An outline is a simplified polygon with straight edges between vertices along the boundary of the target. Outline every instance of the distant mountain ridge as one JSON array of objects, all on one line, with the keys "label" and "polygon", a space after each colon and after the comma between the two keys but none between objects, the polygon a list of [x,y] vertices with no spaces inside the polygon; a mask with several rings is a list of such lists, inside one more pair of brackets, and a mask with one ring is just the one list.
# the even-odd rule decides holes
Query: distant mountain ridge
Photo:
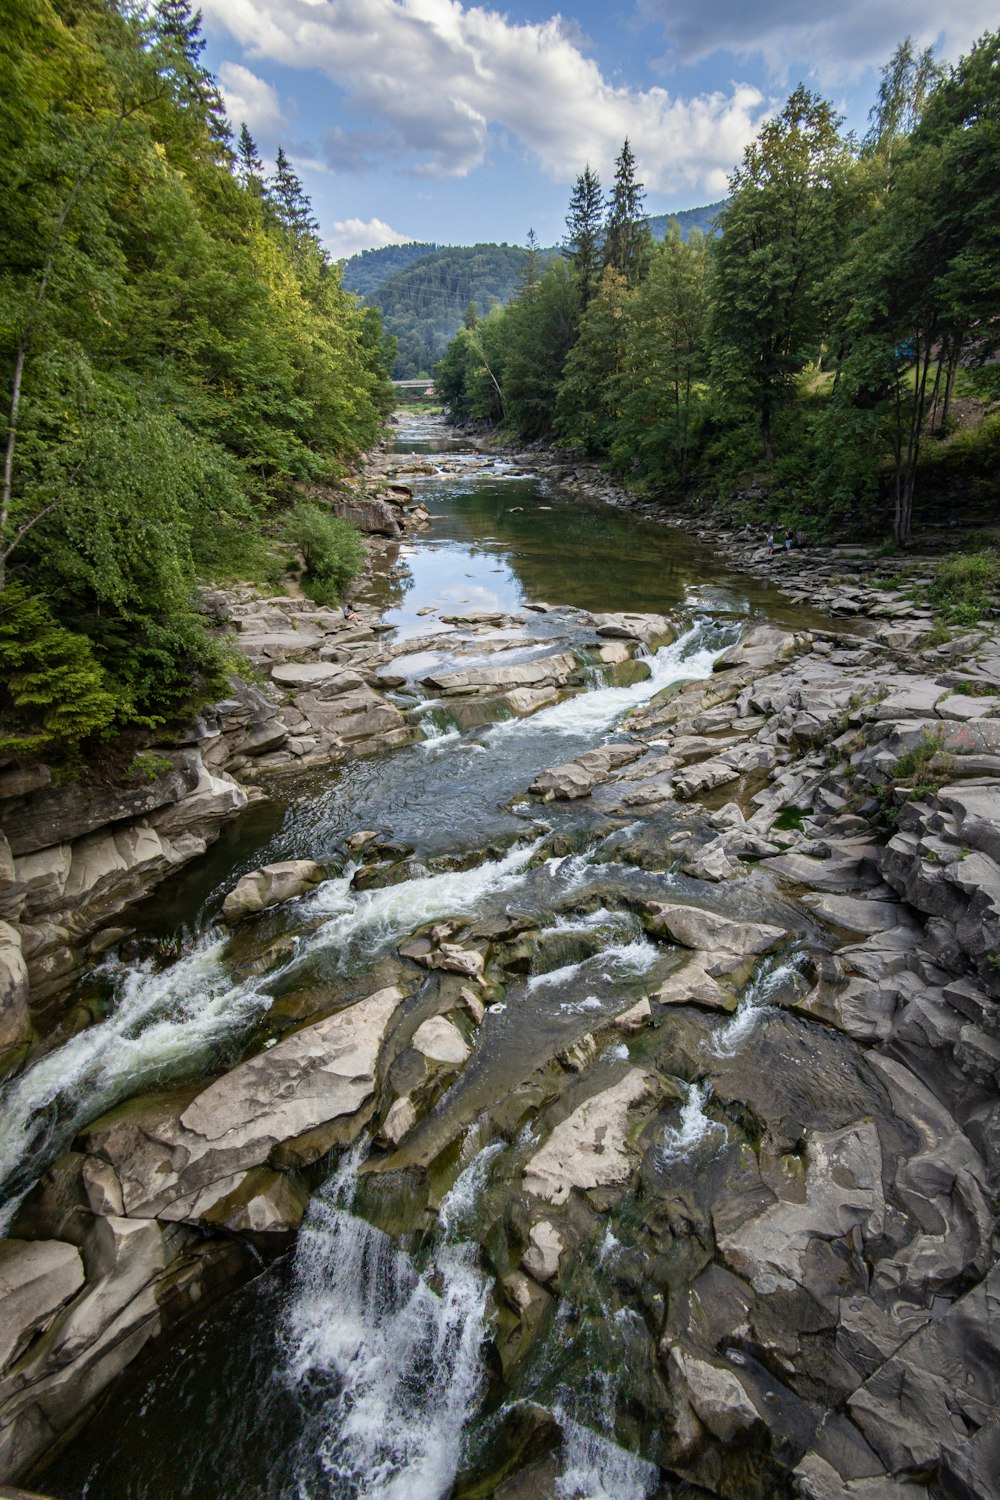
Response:
[{"label": "distant mountain ridge", "polygon": [[[516,293],[529,253],[521,247],[491,243],[455,247],[416,241],[363,251],[344,262],[343,285],[380,309],[386,331],[396,337],[398,348],[393,375],[400,380],[428,374],[460,327],[464,313],[471,303],[484,316],[494,303],[505,304]],[[648,221],[654,239],[662,240],[672,219],[677,221],[684,240],[696,228],[707,234],[715,233],[714,220],[726,203],[722,201],[668,215],[651,216]],[[560,253],[557,246],[539,252],[543,257]]]}]

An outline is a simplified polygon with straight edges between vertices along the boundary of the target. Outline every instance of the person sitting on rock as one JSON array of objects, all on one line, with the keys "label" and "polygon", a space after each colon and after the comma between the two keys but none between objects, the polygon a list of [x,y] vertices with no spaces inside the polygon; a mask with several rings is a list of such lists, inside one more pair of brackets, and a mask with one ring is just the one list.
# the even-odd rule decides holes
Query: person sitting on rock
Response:
[{"label": "person sitting on rock", "polygon": [[342,607],[343,618],[345,622],[352,622],[357,621],[361,618],[349,602],[345,601]]}]

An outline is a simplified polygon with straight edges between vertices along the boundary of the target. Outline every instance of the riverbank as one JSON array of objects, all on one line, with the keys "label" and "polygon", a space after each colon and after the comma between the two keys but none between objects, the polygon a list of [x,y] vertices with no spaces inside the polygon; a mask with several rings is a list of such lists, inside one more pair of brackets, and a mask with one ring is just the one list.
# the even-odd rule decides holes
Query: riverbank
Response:
[{"label": "riverbank", "polygon": [[[402,1361],[397,1404],[365,1428],[356,1410],[336,1460],[363,1485],[403,1430],[410,1455],[450,1433],[420,1494],[547,1496],[599,1482],[616,1499],[669,1494],[678,1477],[720,1496],[762,1497],[794,1482],[810,1500],[840,1495],[993,1495],[998,1406],[993,1205],[1000,1169],[996,954],[1000,929],[1000,643],[987,629],[915,656],[926,622],[909,615],[875,623],[906,641],[858,632],[858,617],[794,628],[689,622],[635,610],[604,614],[537,600],[534,609],[418,612],[406,640],[363,642],[372,687],[422,733],[421,767],[439,765],[480,822],[479,843],[413,845],[395,828],[338,821],[343,858],[229,881],[226,921],[174,964],[130,976],[131,996],[170,993],[249,1026],[238,1048],[180,1084],[158,1077],[107,1113],[86,1112],[19,1213],[1,1259],[11,1340],[0,1400],[8,1472],[24,1471],[178,1315],[205,1303],[304,1232],[294,1274],[332,1329],[347,1298],[353,1339],[381,1349],[392,1335],[364,1270],[393,1246],[401,1308],[412,1296],[439,1355],[421,1379],[437,1406],[407,1407],[414,1368]],[[283,1324],[310,1382],[333,1380],[316,1430],[304,1419],[299,1487],[323,1495],[308,1452],[329,1451],[344,1417],[332,1372],[296,1325],[295,1301]],[[145,1476],[99,1469],[102,1493],[168,1496],[142,1422]],[[459,1436],[475,1415],[486,1376],[476,1351],[492,1346],[491,1403],[456,1481]],[[497,516],[523,507],[504,470],[486,458]],[[266,1430],[266,1411],[245,1388],[226,1402]],[[248,1492],[236,1467],[218,1493]]]}]

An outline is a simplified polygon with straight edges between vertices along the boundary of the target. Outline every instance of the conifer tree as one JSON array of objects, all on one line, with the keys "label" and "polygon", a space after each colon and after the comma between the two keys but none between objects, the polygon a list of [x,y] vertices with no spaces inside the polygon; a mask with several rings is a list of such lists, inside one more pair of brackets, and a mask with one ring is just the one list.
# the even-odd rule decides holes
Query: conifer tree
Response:
[{"label": "conifer tree", "polygon": [[235,154],[236,174],[245,187],[261,195],[264,189],[264,164],[258,153],[258,147],[248,128],[247,123],[242,121]]},{"label": "conifer tree", "polygon": [[566,220],[567,233],[563,253],[572,261],[579,287],[581,308],[585,310],[597,287],[601,273],[600,252],[603,197],[599,177],[588,164],[577,179],[571,199]]},{"label": "conifer tree", "polygon": [[214,76],[202,65],[201,58],[206,44],[202,31],[202,15],[200,10],[192,11],[190,0],[157,0],[152,17],[154,44],[163,56],[161,72],[171,82],[175,96],[181,105],[194,105],[202,114],[211,139],[222,148],[221,154],[228,157],[231,152],[232,131],[225,113],[225,105]]},{"label": "conifer tree", "polygon": [[315,238],[319,225],[312,213],[310,201],[299,178],[292,167],[283,149],[279,146],[276,159],[276,170],[268,185],[268,196],[275,210],[279,222],[289,236],[298,243],[307,238]]},{"label": "conifer tree", "polygon": [[645,195],[642,183],[635,179],[636,162],[627,137],[616,161],[615,181],[609,205],[604,237],[603,264],[616,270],[632,286],[636,286],[644,275],[652,247],[652,239],[643,211]]}]

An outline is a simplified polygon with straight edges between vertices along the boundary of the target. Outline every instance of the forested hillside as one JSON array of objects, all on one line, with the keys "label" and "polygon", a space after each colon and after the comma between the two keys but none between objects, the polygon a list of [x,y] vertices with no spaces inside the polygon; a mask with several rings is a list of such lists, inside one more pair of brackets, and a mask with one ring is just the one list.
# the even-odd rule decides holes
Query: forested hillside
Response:
[{"label": "forested hillside", "polygon": [[719,236],[669,234],[659,246],[652,241],[628,141],[619,158],[609,205],[589,167],[577,181],[567,221],[570,260],[553,264],[507,306],[459,333],[436,370],[437,385],[456,416],[499,423],[522,438],[545,438],[607,463],[638,488],[673,497],[741,494],[739,515],[752,516],[753,494],[766,496],[767,518],[818,535],[873,528],[908,542],[920,486],[955,487],[994,512],[1000,493],[1000,378],[1000,37],[992,32],[946,71],[905,41],[885,69],[865,140],[845,136],[832,105],[800,86],[749,147],[732,176]]},{"label": "forested hillside", "polygon": [[340,565],[357,561],[358,542],[320,508],[297,501],[297,482],[333,479],[374,440],[392,397],[379,317],[346,292],[318,240],[308,200],[283,151],[268,174],[245,127],[234,145],[215,82],[200,64],[204,42],[187,0],[161,0],[150,12],[122,0],[22,0],[8,8],[0,42],[0,367],[4,460],[0,523],[0,756],[51,752],[160,722],[225,687],[228,662],[205,628],[196,589],[199,580],[278,577],[288,552],[307,547],[315,561],[317,592],[334,593]]},{"label": "forested hillside", "polygon": [[442,247],[432,243],[414,241],[399,245],[392,245],[363,251],[345,260],[343,271],[343,287],[367,298],[390,277],[403,270],[414,262],[434,253]]},{"label": "forested hillside", "polygon": [[387,330],[397,339],[398,350],[393,374],[399,379],[427,374],[461,324],[465,311],[473,307],[478,315],[485,315],[493,304],[505,304],[518,288],[529,261],[529,251],[508,245],[481,244],[470,247],[453,247],[435,251],[387,279],[371,293],[368,300],[381,311]]},{"label": "forested hillside", "polygon": [[716,221],[726,206],[726,199],[714,203],[669,214],[650,216],[647,221],[654,240],[664,240],[673,222],[677,224],[682,239],[687,240],[693,231],[697,230],[706,235],[717,233]]}]

